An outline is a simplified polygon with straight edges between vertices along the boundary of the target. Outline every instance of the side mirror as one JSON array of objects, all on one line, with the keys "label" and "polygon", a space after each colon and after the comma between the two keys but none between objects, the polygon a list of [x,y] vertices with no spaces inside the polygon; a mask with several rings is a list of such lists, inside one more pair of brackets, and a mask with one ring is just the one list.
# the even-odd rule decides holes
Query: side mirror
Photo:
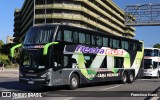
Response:
[{"label": "side mirror", "polygon": [[16,53],[14,53],[16,48],[18,48],[22,46],[22,44],[17,44],[19,45],[15,45],[15,46],[11,48],[10,53],[11,53],[11,57],[14,58],[15,54]]}]

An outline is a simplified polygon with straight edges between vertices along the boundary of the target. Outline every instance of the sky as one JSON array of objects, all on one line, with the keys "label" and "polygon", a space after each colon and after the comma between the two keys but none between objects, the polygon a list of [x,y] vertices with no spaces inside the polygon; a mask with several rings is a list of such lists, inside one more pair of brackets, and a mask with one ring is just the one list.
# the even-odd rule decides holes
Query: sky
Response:
[{"label": "sky", "polygon": [[[23,4],[24,0],[0,0],[0,40],[3,40],[6,44],[6,40],[7,36],[13,36],[13,32],[14,26],[13,28],[14,22],[14,12],[16,8],[21,8]],[[160,26],[141,26],[139,27],[139,26],[134,28],[136,28],[136,35],[135,39],[142,40],[144,41],[146,47],[152,47],[154,44],[159,43],[160,43]],[[125,6],[129,4],[136,4],[153,3],[160,3],[160,0],[113,0],[121,9],[125,9]]]}]

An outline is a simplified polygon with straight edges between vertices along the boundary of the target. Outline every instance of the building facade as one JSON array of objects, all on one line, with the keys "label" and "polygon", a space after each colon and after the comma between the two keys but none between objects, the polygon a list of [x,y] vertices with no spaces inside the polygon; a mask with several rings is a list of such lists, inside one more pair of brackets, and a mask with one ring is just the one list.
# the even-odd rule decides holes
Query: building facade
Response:
[{"label": "building facade", "polygon": [[66,24],[73,25],[79,27],[85,28],[112,34],[125,37],[132,38],[135,36],[135,28],[133,27],[125,26],[124,21],[125,14],[123,10],[122,10],[111,0],[25,0],[23,6],[20,10],[16,10],[15,13],[15,22],[14,27],[15,25],[14,33],[14,37],[19,38],[23,38],[30,27],[45,24]]},{"label": "building facade", "polygon": [[6,44],[13,43],[15,42],[13,42],[14,38],[15,37],[8,36],[7,35]]}]

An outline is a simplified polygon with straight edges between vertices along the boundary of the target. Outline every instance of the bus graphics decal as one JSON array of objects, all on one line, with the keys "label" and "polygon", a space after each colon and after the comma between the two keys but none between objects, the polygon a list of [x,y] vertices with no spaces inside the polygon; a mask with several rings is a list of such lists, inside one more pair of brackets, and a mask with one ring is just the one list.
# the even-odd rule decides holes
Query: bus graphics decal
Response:
[{"label": "bus graphics decal", "polygon": [[[100,67],[103,61],[106,56],[117,57],[124,57],[124,61],[123,63],[124,69],[130,68],[131,67],[130,56],[128,52],[122,49],[111,49],[107,47],[100,47],[102,48],[90,46],[78,45],[66,45],[64,50],[64,54],[73,54],[72,57],[72,58],[76,59],[76,60],[78,64],[78,66],[81,72],[84,76],[90,80],[92,80],[94,76],[98,73],[97,72],[96,70],[92,70],[92,68],[95,69],[101,68]],[[84,54],[88,54],[86,53],[91,54],[95,54],[96,56],[93,61],[89,67],[89,68],[87,71],[85,64],[86,63],[87,63],[84,58]],[[111,68],[112,69],[108,69],[113,71],[111,72],[117,73],[118,69],[113,67],[113,64]],[[93,77],[88,77],[88,76],[92,76]]]}]

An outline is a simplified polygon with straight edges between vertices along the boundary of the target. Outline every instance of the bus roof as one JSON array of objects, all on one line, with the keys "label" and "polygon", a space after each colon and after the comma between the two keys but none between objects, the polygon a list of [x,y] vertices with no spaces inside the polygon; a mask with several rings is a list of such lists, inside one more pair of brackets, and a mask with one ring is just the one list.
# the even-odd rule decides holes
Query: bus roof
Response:
[{"label": "bus roof", "polygon": [[147,47],[145,47],[145,49],[150,50],[160,50],[159,48]]}]

